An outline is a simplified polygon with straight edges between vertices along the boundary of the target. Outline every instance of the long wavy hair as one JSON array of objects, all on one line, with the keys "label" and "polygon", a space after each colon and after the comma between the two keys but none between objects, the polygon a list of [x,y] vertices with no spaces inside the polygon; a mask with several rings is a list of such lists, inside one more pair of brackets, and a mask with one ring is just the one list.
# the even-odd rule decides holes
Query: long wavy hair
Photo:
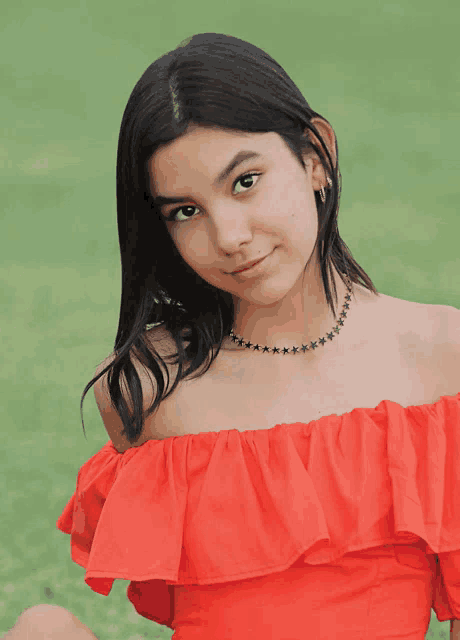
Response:
[{"label": "long wavy hair", "polygon": [[[223,34],[205,33],[190,37],[152,63],[141,76],[130,95],[122,119],[118,143],[116,174],[117,217],[121,262],[122,286],[118,326],[112,362],[87,384],[82,395],[80,408],[83,427],[83,401],[88,390],[106,371],[111,402],[124,424],[123,434],[131,444],[139,438],[146,418],[152,414],[186,376],[198,377],[206,373],[220,351],[224,338],[230,334],[234,320],[234,307],[232,295],[207,283],[184,261],[174,244],[159,211],[153,203],[147,162],[158,148],[184,135],[190,124],[250,132],[276,132],[282,137],[305,169],[303,154],[316,153],[332,182],[324,204],[315,191],[318,214],[318,233],[314,251],[318,250],[322,281],[327,302],[335,317],[336,289],[333,277],[334,301],[331,294],[329,271],[333,263],[344,283],[348,279],[379,295],[368,275],[356,262],[339,234],[337,222],[341,189],[341,176],[336,142],[336,167],[319,132],[310,121],[316,116],[328,121],[310,107],[300,91],[281,66],[263,50],[238,38]],[[146,337],[146,329],[156,325],[162,325],[173,338],[177,349],[172,360],[178,367],[176,380],[167,394],[160,362],[169,377],[164,360]],[[133,356],[153,373],[156,380],[156,393],[152,404],[144,414],[141,382],[132,360]],[[133,412],[121,394],[120,381],[122,374],[128,386]],[[305,135],[306,129],[314,133],[321,145],[321,149]]]}]

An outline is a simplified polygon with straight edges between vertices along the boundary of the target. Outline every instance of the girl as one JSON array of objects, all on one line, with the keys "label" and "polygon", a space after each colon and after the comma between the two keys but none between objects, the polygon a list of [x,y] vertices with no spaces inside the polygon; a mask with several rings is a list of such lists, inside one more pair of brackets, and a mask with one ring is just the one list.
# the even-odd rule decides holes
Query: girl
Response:
[{"label": "girl", "polygon": [[56,524],[72,537],[72,558],[86,568],[85,582],[96,592],[108,595],[115,578],[131,580],[126,594],[140,614],[172,629],[174,640],[215,639],[259,640],[425,638],[433,605],[439,620],[460,618],[460,506],[454,500],[460,440],[460,398],[457,365],[460,354],[459,311],[453,307],[402,300],[380,293],[341,239],[337,224],[341,183],[337,140],[331,124],[311,107],[281,66],[264,51],[240,39],[220,34],[198,34],[152,63],[136,84],[123,114],[117,156],[117,210],[122,269],[121,307],[114,351],[97,369],[83,396],[94,383],[95,396],[110,441],[80,468],[76,490]]}]

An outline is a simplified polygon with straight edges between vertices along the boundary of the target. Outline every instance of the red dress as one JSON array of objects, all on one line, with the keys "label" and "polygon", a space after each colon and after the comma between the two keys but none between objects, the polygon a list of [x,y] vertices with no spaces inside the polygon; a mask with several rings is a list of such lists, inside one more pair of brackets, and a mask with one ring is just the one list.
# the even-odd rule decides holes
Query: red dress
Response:
[{"label": "red dress", "polygon": [[359,408],[340,416],[330,415],[308,423],[279,424],[268,430],[228,430],[151,440],[120,455],[110,441],[82,465],[77,475],[76,490],[57,521],[57,528],[71,535],[71,559],[86,569],[85,581],[94,592],[109,595],[114,579],[130,580],[127,596],[139,614],[174,630],[173,640],[331,640],[424,640],[433,607],[439,621],[460,618],[460,394],[441,397],[436,403],[407,407],[385,400],[374,408]]}]

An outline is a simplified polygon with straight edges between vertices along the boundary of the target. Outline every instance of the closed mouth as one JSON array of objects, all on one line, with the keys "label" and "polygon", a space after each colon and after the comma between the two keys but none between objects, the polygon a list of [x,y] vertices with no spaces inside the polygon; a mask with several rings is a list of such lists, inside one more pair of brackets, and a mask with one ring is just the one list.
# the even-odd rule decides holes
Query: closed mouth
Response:
[{"label": "closed mouth", "polygon": [[266,258],[268,256],[264,256],[264,257],[251,264],[246,267],[242,269],[237,270],[233,272],[230,273],[234,274],[239,273],[243,271],[247,270],[254,266]]}]

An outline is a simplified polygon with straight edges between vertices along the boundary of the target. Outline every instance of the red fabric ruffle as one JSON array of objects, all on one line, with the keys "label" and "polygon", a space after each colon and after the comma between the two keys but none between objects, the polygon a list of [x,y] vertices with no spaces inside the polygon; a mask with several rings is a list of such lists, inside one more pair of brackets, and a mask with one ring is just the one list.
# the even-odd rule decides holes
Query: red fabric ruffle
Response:
[{"label": "red fabric ruffle", "polygon": [[174,585],[205,585],[233,581],[281,572],[303,557],[305,563],[316,565],[331,562],[347,553],[386,544],[423,546],[433,569],[433,608],[440,621],[460,617],[460,394],[441,397],[436,403],[404,408],[395,402],[384,400],[376,408],[358,408],[341,416],[329,415],[309,423],[279,424],[270,429],[241,431],[235,429],[149,441],[120,455],[110,441],[82,465],[77,476],[76,490],[57,521],[57,528],[71,536],[71,560],[86,568],[85,581],[95,592],[108,596],[115,578],[131,581],[126,594],[140,615],[172,628]]}]

